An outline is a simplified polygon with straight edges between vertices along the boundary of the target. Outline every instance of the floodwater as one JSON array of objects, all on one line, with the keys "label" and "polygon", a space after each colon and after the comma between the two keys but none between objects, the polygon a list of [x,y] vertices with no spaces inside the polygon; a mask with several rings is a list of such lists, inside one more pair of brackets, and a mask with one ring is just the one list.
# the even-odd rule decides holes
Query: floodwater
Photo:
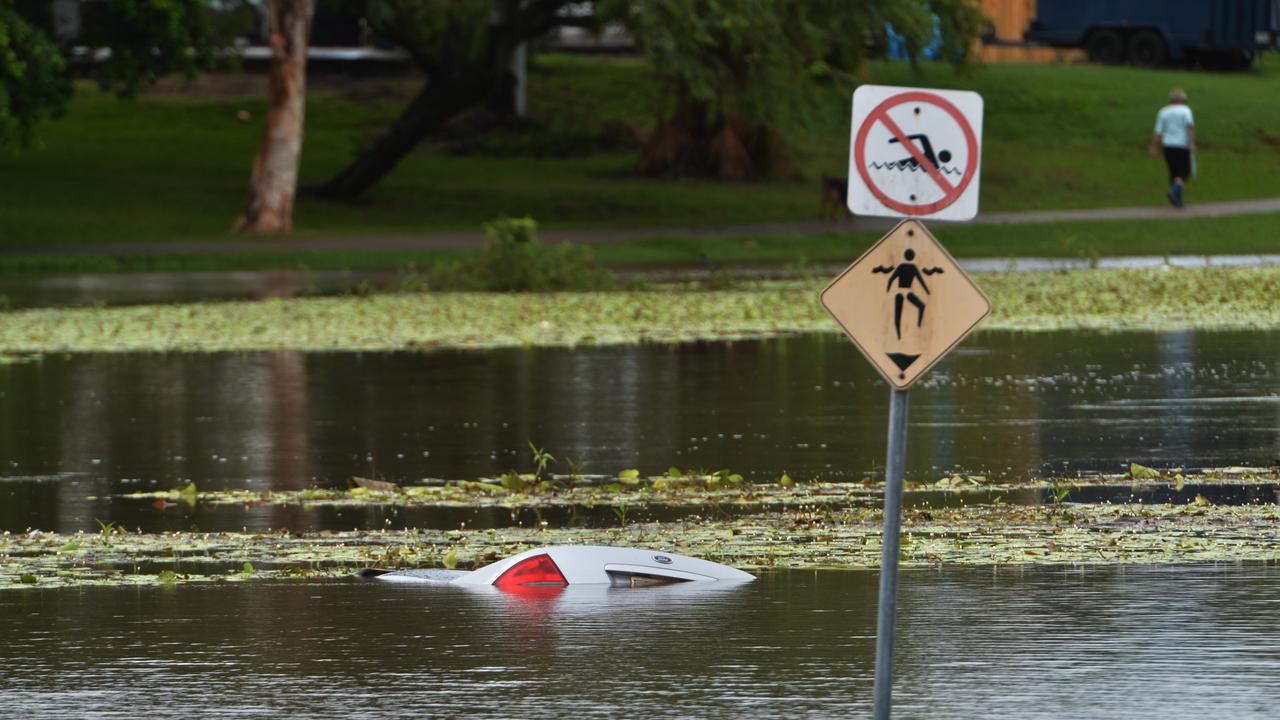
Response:
[{"label": "floodwater", "polygon": [[[888,392],[854,348],[837,334],[736,343],[432,353],[55,354],[0,364],[0,530],[94,531],[99,520],[145,530],[342,529],[399,524],[438,528],[490,526],[516,521],[504,510],[396,513],[384,509],[170,506],[120,498],[119,493],[169,487],[284,489],[346,485],[354,474],[410,483],[423,478],[469,478],[531,468],[528,441],[556,455],[554,470],[612,474],[621,469],[729,468],[752,479],[859,480],[881,468]],[[455,717],[838,718],[870,716],[877,574],[869,571],[769,572],[752,584],[621,589],[572,587],[533,596],[387,585],[356,580],[67,589],[28,588],[0,593],[0,715],[42,717]],[[895,719],[1274,718],[1280,696],[1280,565],[907,570],[900,585]],[[1158,467],[1273,464],[1280,455],[1280,333],[1017,333],[981,332],[970,339],[911,392],[908,480],[926,481],[954,471],[1011,477],[1122,471],[1130,461]]]},{"label": "floodwater", "polygon": [[[630,589],[567,589],[536,597],[359,582],[189,586],[141,589],[28,590],[0,593],[0,690],[6,716],[84,717],[535,718],[843,718],[870,717],[877,575],[870,572],[794,572],[767,574],[754,583],[703,589],[687,585]],[[900,720],[1107,718],[1111,720],[1271,719],[1280,703],[1280,568],[1263,566],[1196,566],[1157,568],[905,571],[900,590],[894,717]]]},{"label": "floodwater", "polygon": [[[670,467],[740,472],[749,479],[773,480],[785,471],[797,480],[856,481],[879,473],[884,456],[888,390],[843,336],[819,334],[750,342],[423,353],[334,353],[96,354],[52,355],[0,366],[0,530],[96,530],[98,519],[146,529],[378,528],[392,520],[379,511],[285,512],[242,508],[153,510],[148,503],[112,497],[130,491],[177,487],[275,489],[346,487],[355,475],[411,484],[424,478],[467,479],[532,468],[529,441],[555,456],[551,471],[613,474],[627,467],[658,475]],[[1157,467],[1270,466],[1280,458],[1280,332],[977,333],[911,390],[907,479],[926,482],[956,471],[1006,478],[1124,471],[1130,461]],[[401,517],[394,523],[456,528],[455,512]],[[486,510],[480,525],[511,524],[511,514]]]}]

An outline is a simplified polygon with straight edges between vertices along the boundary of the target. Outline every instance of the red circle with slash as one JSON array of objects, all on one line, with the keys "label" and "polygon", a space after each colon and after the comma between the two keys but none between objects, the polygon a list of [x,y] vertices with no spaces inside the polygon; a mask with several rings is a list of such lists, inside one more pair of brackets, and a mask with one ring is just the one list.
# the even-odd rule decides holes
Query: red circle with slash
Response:
[{"label": "red circle with slash", "polygon": [[[885,206],[909,216],[927,215],[941,210],[956,202],[976,175],[977,165],[977,139],[966,118],[953,104],[939,96],[927,92],[909,91],[886,99],[865,118],[856,136],[854,144],[855,162],[862,180],[874,196]],[[961,129],[967,146],[968,167],[958,183],[952,185],[924,155],[888,115],[888,110],[907,102],[921,102],[936,106],[952,117]],[[868,172],[865,158],[866,138],[876,123],[883,123],[894,136],[938,185],[944,194],[943,198],[928,204],[909,204],[892,198],[874,184]]]}]

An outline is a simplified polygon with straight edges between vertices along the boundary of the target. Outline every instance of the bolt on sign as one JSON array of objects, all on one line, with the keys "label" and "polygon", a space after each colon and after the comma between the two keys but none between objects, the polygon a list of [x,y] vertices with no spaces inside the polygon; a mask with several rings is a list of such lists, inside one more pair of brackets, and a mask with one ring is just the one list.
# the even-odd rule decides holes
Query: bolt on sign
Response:
[{"label": "bolt on sign", "polygon": [[970,333],[991,312],[991,302],[921,222],[905,219],[831,282],[820,294],[821,304],[892,387],[905,390]]},{"label": "bolt on sign", "polygon": [[853,93],[848,197],[848,210],[859,215],[928,218],[957,221],[974,219],[978,209],[983,107],[983,98],[974,92],[863,85]]}]

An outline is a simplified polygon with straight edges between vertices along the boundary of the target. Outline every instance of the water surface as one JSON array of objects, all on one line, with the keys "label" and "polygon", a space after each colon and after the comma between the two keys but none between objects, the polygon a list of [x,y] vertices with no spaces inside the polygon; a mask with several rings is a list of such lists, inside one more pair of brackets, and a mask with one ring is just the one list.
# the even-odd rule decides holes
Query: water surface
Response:
[{"label": "water surface", "polygon": [[[9,591],[0,595],[0,689],[7,715],[42,717],[315,717],[319,718],[456,717],[848,718],[870,716],[877,576],[869,571],[768,573],[752,584],[699,591],[689,586],[556,592],[540,597],[396,587],[360,582],[119,589]],[[901,587],[894,718],[1058,720],[1065,718],[1133,719],[1274,718],[1280,700],[1280,568],[1257,566],[1154,568],[907,571]]]},{"label": "water surface", "polygon": [[[95,530],[99,518],[151,529],[340,528],[383,526],[384,514],[293,510],[151,511],[146,503],[111,500],[119,492],[197,484],[201,488],[301,489],[312,486],[346,487],[354,475],[411,483],[425,478],[470,479],[532,469],[529,441],[556,456],[552,471],[613,474],[627,467],[658,475],[671,466],[710,470],[728,468],[754,480],[773,480],[784,472],[799,480],[855,481],[878,475],[883,464],[888,391],[854,347],[839,335],[818,335],[749,342],[422,353],[174,353],[53,355],[0,367],[0,529]],[[1007,478],[1124,471],[1130,461],[1163,468],[1274,464],[1280,456],[1280,332],[1040,333],[980,332],[964,344],[911,391],[908,479],[928,482],[955,471]],[[457,516],[438,519],[456,527]]]}]

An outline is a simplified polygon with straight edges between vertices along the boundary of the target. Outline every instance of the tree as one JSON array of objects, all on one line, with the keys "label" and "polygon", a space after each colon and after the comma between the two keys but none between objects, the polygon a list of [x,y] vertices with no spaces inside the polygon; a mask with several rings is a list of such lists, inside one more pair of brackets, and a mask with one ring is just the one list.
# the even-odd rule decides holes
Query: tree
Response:
[{"label": "tree", "polygon": [[[102,87],[129,98],[163,75],[177,73],[191,78],[197,71],[213,67],[218,58],[217,50],[225,45],[235,23],[218,22],[216,18],[240,19],[242,0],[223,0],[216,15],[207,0],[109,0],[89,6],[96,10],[76,42],[94,50],[110,50],[105,59],[91,66],[91,74]],[[32,141],[34,127],[41,119],[63,113],[71,92],[69,46],[60,47],[53,37],[53,27],[48,0],[0,0],[0,147],[24,147]]]},{"label": "tree", "polygon": [[610,19],[624,22],[653,60],[656,71],[669,87],[671,102],[642,152],[641,170],[662,175],[706,174],[729,178],[756,177],[776,170],[787,153],[777,126],[790,114],[803,113],[813,105],[817,84],[849,75],[861,68],[869,40],[890,24],[906,37],[914,56],[940,31],[945,58],[962,65],[981,28],[982,14],[970,0],[599,0],[596,15],[584,19],[566,11],[570,0],[370,0],[369,18],[375,30],[407,51],[426,76],[424,86],[385,133],[353,162],[327,182],[308,190],[324,198],[355,199],[378,182],[425,137],[464,111],[483,104],[502,112],[511,99],[510,57],[518,45],[564,25],[597,25]]},{"label": "tree", "polygon": [[24,147],[32,141],[34,126],[42,117],[64,113],[71,88],[64,60],[46,30],[50,23],[46,7],[43,15],[29,11],[32,17],[24,16],[11,0],[0,0],[0,147]]},{"label": "tree", "polygon": [[292,229],[294,204],[303,138],[307,49],[311,21],[314,11],[314,0],[267,0],[268,43],[272,51],[269,73],[268,105],[262,142],[254,162],[250,185],[250,195],[246,208],[234,225],[235,231],[284,234]]},{"label": "tree", "polygon": [[510,111],[514,79],[510,72],[512,56],[520,45],[572,20],[559,14],[572,0],[370,0],[369,20],[375,31],[403,48],[426,76],[424,85],[389,128],[367,151],[325,183],[309,190],[315,195],[337,199],[355,199],[390,172],[424,137],[464,111],[484,104],[503,113]]},{"label": "tree", "polygon": [[786,144],[777,128],[788,121],[801,122],[816,105],[817,89],[832,80],[850,80],[865,62],[867,42],[889,25],[905,36],[913,57],[933,38],[936,26],[943,42],[941,55],[961,65],[981,27],[982,14],[969,0],[867,0],[859,3],[845,0],[610,0],[603,10],[622,19],[652,59],[655,70],[668,89],[669,106],[641,151],[640,171],[663,176],[708,175],[736,181],[770,174],[782,168],[787,156]]}]

